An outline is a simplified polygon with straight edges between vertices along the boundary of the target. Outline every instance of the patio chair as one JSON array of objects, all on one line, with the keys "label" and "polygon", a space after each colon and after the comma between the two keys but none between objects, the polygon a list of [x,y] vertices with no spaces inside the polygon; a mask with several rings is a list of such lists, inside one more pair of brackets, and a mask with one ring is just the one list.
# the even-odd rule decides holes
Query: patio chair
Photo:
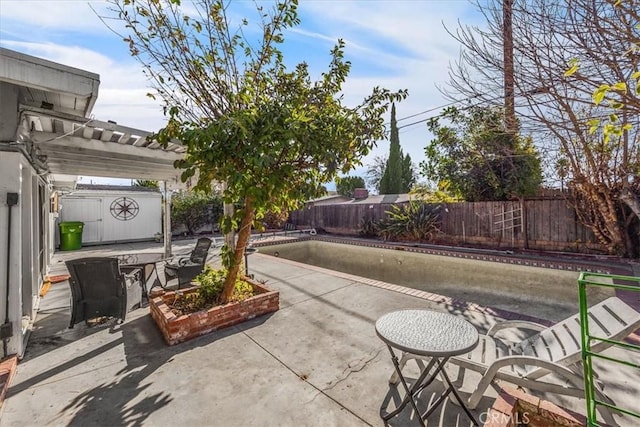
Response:
[{"label": "patio chair", "polygon": [[123,321],[130,308],[141,303],[141,285],[139,269],[129,274],[122,274],[119,268],[119,262],[117,258],[96,257],[71,260],[65,263],[70,275],[71,298],[72,300],[70,329],[77,323],[99,317],[115,317]]},{"label": "patio chair", "polygon": [[212,241],[207,238],[199,238],[196,243],[195,247],[189,255],[181,258],[168,260],[165,264],[164,268],[166,283],[174,279],[178,278],[178,290],[183,285],[188,284],[199,274],[203,271]]},{"label": "patio chair", "polygon": [[[486,335],[481,335],[479,343],[476,348],[467,354],[450,358],[449,363],[481,373],[482,378],[468,400],[468,407],[472,409],[476,408],[486,389],[495,380],[502,380],[519,386],[542,391],[584,398],[584,384],[582,376],[581,357],[581,336],[579,315],[577,314],[549,327],[526,321],[506,321],[495,324]],[[598,337],[610,340],[621,340],[640,327],[640,313],[616,297],[611,297],[589,308],[590,328]],[[510,328],[521,328],[538,332],[519,342],[511,342],[497,337],[498,332]],[[591,350],[599,352],[609,347],[613,344],[599,340],[591,344]],[[400,366],[404,367],[408,360],[419,359],[415,355],[404,353],[400,361]],[[611,402],[603,393],[601,384],[597,384],[596,392],[601,400]],[[546,381],[553,374],[563,380],[564,384]],[[395,384],[399,381],[395,373],[390,379],[390,383]]]}]

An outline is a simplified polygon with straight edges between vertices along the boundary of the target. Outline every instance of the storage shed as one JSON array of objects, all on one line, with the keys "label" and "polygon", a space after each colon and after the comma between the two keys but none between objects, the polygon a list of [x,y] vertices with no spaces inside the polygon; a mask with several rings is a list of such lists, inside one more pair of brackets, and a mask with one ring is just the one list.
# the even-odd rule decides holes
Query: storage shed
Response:
[{"label": "storage shed", "polygon": [[[59,222],[80,221],[84,223],[84,228],[82,238],[83,245],[93,245],[109,243],[144,241],[153,240],[157,234],[162,233],[162,194],[157,190],[144,187],[84,185],[78,185],[76,190],[68,194],[61,196]],[[56,242],[59,243],[59,234]]]}]

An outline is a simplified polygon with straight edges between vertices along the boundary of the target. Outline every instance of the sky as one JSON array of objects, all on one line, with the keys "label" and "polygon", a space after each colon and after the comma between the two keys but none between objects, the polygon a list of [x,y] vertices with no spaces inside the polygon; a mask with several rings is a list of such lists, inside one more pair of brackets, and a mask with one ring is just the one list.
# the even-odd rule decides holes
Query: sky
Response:
[{"label": "sky", "polygon": [[[286,63],[292,66],[303,61],[308,63],[313,76],[318,78],[329,62],[329,52],[339,38],[346,42],[345,58],[353,63],[351,72],[344,87],[344,98],[347,104],[356,105],[377,85],[391,90],[408,89],[409,97],[396,106],[399,127],[437,114],[439,107],[448,103],[437,88],[447,84],[449,64],[458,59],[459,45],[447,32],[445,27],[455,30],[459,24],[480,25],[478,13],[467,0],[300,0],[299,12],[301,24],[285,34],[286,41],[283,49]],[[99,95],[92,114],[98,120],[112,120],[122,125],[149,131],[159,130],[165,122],[160,103],[145,96],[151,89],[142,72],[142,67],[129,53],[127,44],[104,24],[98,15],[106,17],[108,4],[102,1],[64,0],[0,0],[0,46],[99,74],[100,78]],[[431,137],[423,123],[399,129],[400,145],[416,164],[424,160],[424,149]],[[363,176],[375,156],[387,156],[389,148],[389,140],[382,140],[363,161],[363,165],[349,174]],[[235,0],[237,14],[254,7],[254,2],[247,0]],[[130,182],[83,177],[79,182],[110,183],[126,183]],[[121,24],[111,19],[110,26],[117,30]],[[267,7],[272,1],[258,1]]]}]

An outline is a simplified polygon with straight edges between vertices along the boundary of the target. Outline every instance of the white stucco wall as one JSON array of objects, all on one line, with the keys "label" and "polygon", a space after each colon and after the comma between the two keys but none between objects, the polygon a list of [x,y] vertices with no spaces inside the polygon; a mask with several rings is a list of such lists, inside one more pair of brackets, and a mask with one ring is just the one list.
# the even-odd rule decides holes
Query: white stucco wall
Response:
[{"label": "white stucco wall", "polygon": [[[23,219],[21,214],[23,199],[22,185],[23,177],[26,173],[25,168],[30,168],[21,153],[0,151],[0,299],[3,303],[0,307],[0,322],[4,324],[5,316],[5,303],[7,296],[7,267],[9,268],[9,319],[12,323],[13,336],[8,343],[8,354],[22,354],[23,344],[21,322],[22,312],[22,276],[23,266],[22,262],[23,246]],[[7,234],[8,215],[7,193],[19,193],[18,205],[11,207],[11,228]],[[9,253],[9,262],[7,266],[7,239],[11,240],[11,249]]]}]

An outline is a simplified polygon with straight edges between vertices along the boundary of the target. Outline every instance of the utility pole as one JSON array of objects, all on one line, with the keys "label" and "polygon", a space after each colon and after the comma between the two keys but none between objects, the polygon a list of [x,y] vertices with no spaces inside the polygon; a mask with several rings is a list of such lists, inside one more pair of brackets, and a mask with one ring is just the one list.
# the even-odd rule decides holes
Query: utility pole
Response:
[{"label": "utility pole", "polygon": [[512,20],[513,10],[513,0],[503,0],[503,52],[504,74],[504,97],[505,119],[505,130],[509,133],[516,134],[516,129],[515,105],[514,96],[514,61],[513,57],[514,53]]},{"label": "utility pole", "polygon": [[[515,138],[517,130],[517,123],[515,114],[514,77],[514,54],[513,31],[513,0],[503,0],[503,53],[504,75],[504,103],[505,125],[505,132]],[[528,229],[528,222],[526,204],[524,197],[519,197],[521,216],[521,229],[524,248],[528,249],[529,245],[527,227]]]}]

